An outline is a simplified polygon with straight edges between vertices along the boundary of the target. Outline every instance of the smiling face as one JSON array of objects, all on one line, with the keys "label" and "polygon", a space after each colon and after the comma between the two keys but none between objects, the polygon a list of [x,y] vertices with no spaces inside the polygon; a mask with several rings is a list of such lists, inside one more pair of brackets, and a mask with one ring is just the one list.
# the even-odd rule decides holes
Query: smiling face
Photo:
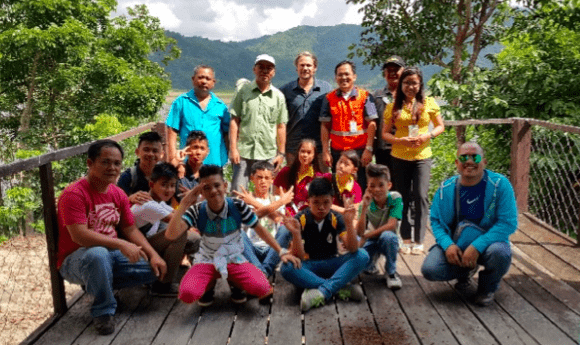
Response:
[{"label": "smiling face", "polygon": [[253,71],[256,77],[256,82],[259,84],[270,84],[271,81],[275,74],[275,65],[267,61],[259,61],[254,65]]},{"label": "smiling face", "polygon": [[115,147],[102,147],[99,155],[95,160],[87,159],[88,175],[89,181],[94,181],[100,184],[114,184],[120,174],[122,163],[122,153]]},{"label": "smiling face", "polygon": [[367,177],[367,188],[375,201],[380,204],[384,204],[387,198],[387,193],[390,189],[392,185],[391,181],[387,181],[385,177]]},{"label": "smiling face", "polygon": [[202,185],[201,189],[201,193],[203,197],[207,200],[209,208],[216,213],[220,212],[224,206],[227,187],[227,182],[225,182],[221,176],[216,174],[201,178],[200,183]]},{"label": "smiling face", "polygon": [[[487,162],[483,155],[483,150],[476,144],[470,143],[466,143],[459,148],[455,162],[456,166],[461,177],[461,184],[467,186],[475,185],[482,179]],[[475,155],[477,154],[481,155],[482,159],[480,163],[475,163],[471,155]],[[467,160],[468,161],[462,162],[458,158],[463,155],[468,155]]]},{"label": "smiling face", "polygon": [[135,151],[136,156],[140,159],[140,163],[142,168],[147,167],[151,167],[161,160],[163,156],[163,146],[161,142],[142,141],[139,145]]},{"label": "smiling face", "polygon": [[314,77],[315,73],[316,73],[317,67],[314,62],[314,61],[311,57],[307,56],[303,56],[298,60],[296,64],[296,68],[299,78],[303,80],[308,80]]},{"label": "smiling face", "polygon": [[340,89],[343,93],[350,92],[353,88],[358,75],[354,74],[352,68],[350,64],[343,64],[336,70],[335,79]]},{"label": "smiling face", "polygon": [[383,71],[383,75],[388,85],[390,90],[396,90],[400,77],[401,76],[404,69],[404,68],[400,66],[393,63],[392,63],[387,65],[387,66]]},{"label": "smiling face", "polygon": [[207,93],[212,90],[215,85],[215,80],[214,73],[211,69],[207,68],[200,68],[197,72],[192,78],[193,87],[196,92]]},{"label": "smiling face", "polygon": [[177,179],[173,178],[160,178],[155,181],[149,181],[150,187],[150,193],[153,199],[158,201],[162,201],[166,202],[170,200],[173,196],[175,194],[176,188]]},{"label": "smiling face", "polygon": [[405,96],[407,100],[415,98],[421,89],[421,84],[422,82],[420,77],[416,74],[412,74],[405,77],[402,81],[402,91]]}]

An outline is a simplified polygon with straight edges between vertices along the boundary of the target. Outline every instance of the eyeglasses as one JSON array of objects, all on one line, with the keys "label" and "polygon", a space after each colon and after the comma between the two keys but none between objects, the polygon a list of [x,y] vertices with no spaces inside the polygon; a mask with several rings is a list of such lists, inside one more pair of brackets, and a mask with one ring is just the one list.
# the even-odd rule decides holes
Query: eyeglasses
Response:
[{"label": "eyeglasses", "polygon": [[458,160],[462,163],[465,163],[471,158],[475,164],[479,164],[481,161],[482,160],[482,156],[479,154],[464,154],[458,156]]}]

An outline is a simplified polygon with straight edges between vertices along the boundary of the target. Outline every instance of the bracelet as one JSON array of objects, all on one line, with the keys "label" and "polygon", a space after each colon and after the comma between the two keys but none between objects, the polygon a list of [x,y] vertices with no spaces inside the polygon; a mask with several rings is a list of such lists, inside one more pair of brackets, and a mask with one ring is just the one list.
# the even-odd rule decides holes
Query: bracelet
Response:
[{"label": "bracelet", "polygon": [[280,156],[285,156],[285,152],[277,151],[277,155]]},{"label": "bracelet", "polygon": [[435,137],[431,131],[429,134],[430,135],[430,139],[434,139]]},{"label": "bracelet", "polygon": [[284,255],[289,254],[289,250],[285,248],[282,248],[279,253],[278,252],[280,258]]},{"label": "bracelet", "polygon": [[365,149],[372,153],[373,151],[373,147],[371,146],[366,146]]}]

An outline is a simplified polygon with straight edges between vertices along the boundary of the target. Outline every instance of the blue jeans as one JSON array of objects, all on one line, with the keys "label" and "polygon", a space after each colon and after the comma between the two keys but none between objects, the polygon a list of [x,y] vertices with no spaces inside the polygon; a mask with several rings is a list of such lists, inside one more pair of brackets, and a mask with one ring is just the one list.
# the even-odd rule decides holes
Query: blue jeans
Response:
[{"label": "blue jeans", "polygon": [[[245,232],[242,232],[242,236],[244,243],[244,249],[243,254],[245,258],[263,272],[268,277],[272,276],[275,269],[280,260],[278,253],[272,247],[267,247],[255,246],[251,241]],[[275,238],[276,240],[282,248],[288,248],[292,237],[291,233],[284,226],[280,226],[277,231]]]},{"label": "blue jeans", "polygon": [[369,259],[368,253],[363,249],[359,249],[355,252],[323,260],[306,260],[302,262],[301,268],[296,268],[289,262],[282,265],[281,270],[282,276],[289,282],[298,287],[309,289],[319,289],[327,300],[329,299],[352,280],[367,266]]},{"label": "blue jeans", "polygon": [[71,283],[84,285],[88,293],[95,297],[91,310],[92,317],[97,317],[105,315],[115,315],[117,304],[113,293],[113,289],[149,284],[157,280],[148,262],[141,258],[138,262],[132,263],[118,250],[113,250],[100,246],[95,247],[84,247],[80,248],[66,257],[60,269],[60,273],[63,278]]},{"label": "blue jeans", "polygon": [[377,237],[369,239],[364,243],[363,248],[368,252],[370,259],[377,253],[384,254],[386,261],[385,266],[385,270],[388,275],[393,275],[396,271],[396,262],[399,246],[398,237],[396,233],[391,231],[384,231]]},{"label": "blue jeans", "polygon": [[[509,243],[499,242],[494,242],[479,256],[477,263],[484,266],[485,269],[479,273],[478,294],[485,294],[497,291],[502,278],[508,271],[511,263],[511,249]],[[445,253],[439,245],[434,245],[425,259],[421,269],[423,275],[427,280],[436,281],[447,281],[455,279],[467,278],[470,270],[471,269],[449,264],[446,259]]]}]

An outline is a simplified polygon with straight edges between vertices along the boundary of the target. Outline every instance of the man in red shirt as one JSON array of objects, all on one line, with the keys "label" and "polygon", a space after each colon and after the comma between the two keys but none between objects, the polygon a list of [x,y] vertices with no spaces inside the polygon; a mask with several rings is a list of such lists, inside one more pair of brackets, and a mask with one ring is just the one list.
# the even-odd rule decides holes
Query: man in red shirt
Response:
[{"label": "man in red shirt", "polygon": [[[83,285],[88,293],[94,296],[91,312],[97,332],[102,335],[113,333],[115,328],[114,317],[117,305],[112,289],[152,283],[163,278],[166,272],[166,264],[151,246],[135,225],[127,194],[114,184],[120,173],[123,156],[123,151],[119,144],[108,139],[96,142],[89,147],[87,163],[88,169],[87,175],[68,186],[62,193],[58,202],[59,236],[57,265],[63,278],[70,282]],[[122,233],[122,239],[117,235]]]}]

